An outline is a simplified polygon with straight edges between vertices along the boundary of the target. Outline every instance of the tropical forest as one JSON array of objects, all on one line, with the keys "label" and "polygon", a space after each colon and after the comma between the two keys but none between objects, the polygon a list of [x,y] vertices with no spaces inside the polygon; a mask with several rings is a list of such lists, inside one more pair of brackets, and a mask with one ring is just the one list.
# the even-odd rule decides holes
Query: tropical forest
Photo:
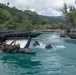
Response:
[{"label": "tropical forest", "polygon": [[65,18],[61,17],[62,18],[58,17],[51,17],[39,15],[35,12],[33,12],[29,10],[23,10],[25,11],[21,10],[20,10],[15,7],[9,7],[10,3],[5,3],[7,4],[0,3],[0,29],[6,30],[9,29],[17,30],[32,29],[58,29],[58,28],[62,29],[66,28],[65,22]]}]

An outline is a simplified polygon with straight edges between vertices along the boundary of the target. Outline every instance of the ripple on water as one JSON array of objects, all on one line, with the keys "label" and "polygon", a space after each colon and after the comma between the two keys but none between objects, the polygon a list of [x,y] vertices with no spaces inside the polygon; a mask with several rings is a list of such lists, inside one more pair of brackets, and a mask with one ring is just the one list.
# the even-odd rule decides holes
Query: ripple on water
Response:
[{"label": "ripple on water", "polygon": [[[57,33],[43,33],[43,34],[36,38],[32,40],[30,47],[33,50],[37,52],[35,55],[21,54],[5,54],[0,52],[0,75],[75,75],[76,73],[76,59],[75,61],[76,57],[76,48],[75,44],[69,43],[71,42],[67,43],[68,42],[63,39],[61,39]],[[33,47],[33,44],[35,40],[38,40],[40,42],[40,46]],[[52,45],[53,47],[53,48],[49,50],[45,49],[45,45],[48,44],[48,43]]]}]

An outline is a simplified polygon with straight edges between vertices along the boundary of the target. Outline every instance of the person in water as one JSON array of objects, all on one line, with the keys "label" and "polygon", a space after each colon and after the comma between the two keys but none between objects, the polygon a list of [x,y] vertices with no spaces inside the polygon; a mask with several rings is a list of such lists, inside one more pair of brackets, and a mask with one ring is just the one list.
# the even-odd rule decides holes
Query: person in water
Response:
[{"label": "person in water", "polygon": [[48,44],[44,47],[47,49],[51,49],[52,48],[51,44]]},{"label": "person in water", "polygon": [[20,48],[20,44],[18,43],[16,46],[16,42],[15,40],[14,45],[8,45],[7,42],[3,42],[3,43],[1,48],[2,52],[9,53],[13,53],[17,52]]},{"label": "person in water", "polygon": [[9,46],[8,45],[6,41],[4,43],[3,41],[1,48],[2,52],[8,52],[8,50],[7,50]]},{"label": "person in water", "polygon": [[16,44],[16,40],[14,43],[14,47],[12,48],[16,51],[14,52],[18,52],[18,51],[20,48],[20,44],[18,44],[20,43]]},{"label": "person in water", "polygon": [[70,29],[68,28],[65,30],[65,34],[68,35],[70,34]]},{"label": "person in water", "polygon": [[35,41],[33,45],[34,46],[39,46],[40,45],[38,41]]},{"label": "person in water", "polygon": [[14,45],[17,50],[17,52],[20,48],[20,44],[19,43],[17,44],[15,43]]},{"label": "person in water", "polygon": [[68,27],[67,31],[67,35],[71,34],[70,33],[70,29]]}]

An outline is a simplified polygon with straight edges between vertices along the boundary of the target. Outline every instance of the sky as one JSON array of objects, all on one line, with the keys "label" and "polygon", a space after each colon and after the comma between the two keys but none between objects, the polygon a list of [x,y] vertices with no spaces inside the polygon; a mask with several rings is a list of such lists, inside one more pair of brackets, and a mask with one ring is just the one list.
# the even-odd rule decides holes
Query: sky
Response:
[{"label": "sky", "polygon": [[34,11],[41,15],[52,16],[61,16],[62,14],[60,10],[63,6],[64,3],[68,4],[68,6],[73,5],[75,5],[76,7],[75,0],[0,0],[0,3],[5,3],[6,5],[8,1],[10,5],[8,6],[13,7],[14,7],[14,6],[19,9],[22,10],[29,10]]}]

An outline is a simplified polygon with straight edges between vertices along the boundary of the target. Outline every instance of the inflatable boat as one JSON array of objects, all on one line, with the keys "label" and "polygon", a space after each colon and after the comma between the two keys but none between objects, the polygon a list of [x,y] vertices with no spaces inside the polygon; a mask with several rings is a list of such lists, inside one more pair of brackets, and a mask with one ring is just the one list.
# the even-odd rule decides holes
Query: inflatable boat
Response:
[{"label": "inflatable boat", "polygon": [[[8,48],[6,49],[7,53],[16,53],[27,54],[35,54],[36,52],[30,49],[29,46],[31,42],[31,39],[36,37],[40,35],[41,33],[42,32],[34,31],[26,31],[22,32],[17,32],[5,33],[1,34],[0,37],[1,42],[4,42],[9,39],[13,39],[14,37],[14,41],[13,41],[9,44],[9,52],[8,50],[7,52]],[[24,48],[20,48],[19,49],[17,48],[13,48],[16,46],[10,47],[12,46],[12,45],[17,39],[22,38],[23,38],[23,37],[28,39],[27,43],[25,44]],[[3,51],[5,51],[2,47],[1,49]],[[2,45],[3,45],[3,44],[2,43]],[[10,52],[10,51],[11,51],[12,52]],[[6,52],[4,52],[4,53],[5,53]],[[10,48],[11,47],[11,49]]]},{"label": "inflatable boat", "polygon": [[60,34],[60,37],[64,38],[68,38],[68,37],[72,39],[76,39],[76,33],[73,33],[68,35],[64,34]]},{"label": "inflatable boat", "polygon": [[76,39],[76,33],[73,33],[68,36],[72,39]]},{"label": "inflatable boat", "polygon": [[65,34],[60,34],[60,37],[65,38],[68,36]]},{"label": "inflatable boat", "polygon": [[24,39],[29,37],[30,36],[32,38],[34,38],[40,35],[41,34],[43,34],[41,32],[34,30],[29,30],[27,31],[21,31],[13,32],[15,31],[9,32],[8,32],[0,34],[0,42],[3,42],[7,40],[8,39],[23,39],[24,37]]}]

